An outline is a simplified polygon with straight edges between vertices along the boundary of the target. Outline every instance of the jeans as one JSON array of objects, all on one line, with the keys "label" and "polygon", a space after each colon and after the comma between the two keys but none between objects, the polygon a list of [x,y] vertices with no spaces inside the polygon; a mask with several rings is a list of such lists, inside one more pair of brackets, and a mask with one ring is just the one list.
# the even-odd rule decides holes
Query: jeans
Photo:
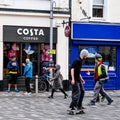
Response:
[{"label": "jeans", "polygon": [[79,109],[83,108],[82,107],[82,103],[84,96],[85,92],[83,84],[82,84],[78,82],[76,82],[75,85],[72,86],[72,102],[70,104],[70,108],[74,109],[73,108],[75,107]]}]

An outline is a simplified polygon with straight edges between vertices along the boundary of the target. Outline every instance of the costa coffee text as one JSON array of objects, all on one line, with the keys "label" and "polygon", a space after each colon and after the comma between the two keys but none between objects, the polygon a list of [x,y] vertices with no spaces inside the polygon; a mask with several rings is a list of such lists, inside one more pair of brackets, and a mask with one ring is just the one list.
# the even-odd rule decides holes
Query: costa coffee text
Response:
[{"label": "costa coffee text", "polygon": [[31,36],[44,36],[44,32],[43,29],[31,28],[32,29],[24,28],[18,28],[17,30],[17,34],[20,35],[24,35],[28,36],[26,35]]}]

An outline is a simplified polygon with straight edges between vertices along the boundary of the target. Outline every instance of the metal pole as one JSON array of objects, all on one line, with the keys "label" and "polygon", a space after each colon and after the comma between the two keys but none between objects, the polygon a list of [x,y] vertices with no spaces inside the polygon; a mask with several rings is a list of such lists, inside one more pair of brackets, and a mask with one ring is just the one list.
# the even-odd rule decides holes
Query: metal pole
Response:
[{"label": "metal pole", "polygon": [[35,80],[36,86],[35,84],[36,88],[35,86],[36,96],[38,93],[38,75],[35,76]]},{"label": "metal pole", "polygon": [[[52,0],[50,0],[50,53],[53,48],[53,5],[54,1]],[[50,62],[52,62],[53,60],[53,56],[54,55],[50,54]],[[52,78],[53,74],[53,73],[51,69],[50,70],[50,75]],[[50,63],[50,64],[51,64],[52,63]]]},{"label": "metal pole", "polygon": [[[51,0],[50,3],[50,52],[53,48],[53,0]],[[53,59],[52,53],[50,56],[50,61],[54,60]]]}]

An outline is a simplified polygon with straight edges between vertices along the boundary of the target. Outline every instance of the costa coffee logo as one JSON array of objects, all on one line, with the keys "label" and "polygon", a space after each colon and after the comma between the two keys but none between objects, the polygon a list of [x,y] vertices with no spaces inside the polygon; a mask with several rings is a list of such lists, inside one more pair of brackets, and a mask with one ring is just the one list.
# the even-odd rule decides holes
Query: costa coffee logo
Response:
[{"label": "costa coffee logo", "polygon": [[43,29],[31,28],[32,29],[24,28],[18,28],[17,31],[18,36],[19,35],[32,36],[44,36],[44,32]]}]

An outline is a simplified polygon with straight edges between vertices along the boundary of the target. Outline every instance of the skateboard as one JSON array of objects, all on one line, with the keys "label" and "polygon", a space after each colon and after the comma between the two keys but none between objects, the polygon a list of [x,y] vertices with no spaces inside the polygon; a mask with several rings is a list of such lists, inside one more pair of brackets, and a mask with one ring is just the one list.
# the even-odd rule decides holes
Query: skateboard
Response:
[{"label": "skateboard", "polygon": [[85,114],[85,110],[81,109],[83,110],[67,110],[67,113],[71,115],[80,114]]}]

